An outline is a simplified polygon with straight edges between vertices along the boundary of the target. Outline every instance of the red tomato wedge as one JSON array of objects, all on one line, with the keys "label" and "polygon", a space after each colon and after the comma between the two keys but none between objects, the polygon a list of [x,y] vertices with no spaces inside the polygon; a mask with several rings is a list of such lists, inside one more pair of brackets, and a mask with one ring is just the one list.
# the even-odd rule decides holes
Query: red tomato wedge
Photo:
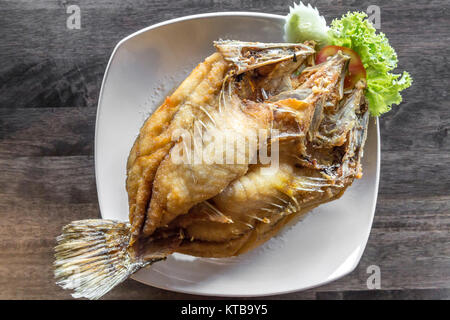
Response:
[{"label": "red tomato wedge", "polygon": [[348,69],[348,74],[345,79],[344,84],[344,88],[353,88],[358,81],[363,78],[366,79],[366,71],[360,58],[358,54],[353,50],[349,48],[337,46],[330,45],[323,48],[319,51],[316,57],[316,64],[322,63],[326,61],[328,57],[335,55],[338,51],[342,51],[343,54],[350,56],[349,68]]}]

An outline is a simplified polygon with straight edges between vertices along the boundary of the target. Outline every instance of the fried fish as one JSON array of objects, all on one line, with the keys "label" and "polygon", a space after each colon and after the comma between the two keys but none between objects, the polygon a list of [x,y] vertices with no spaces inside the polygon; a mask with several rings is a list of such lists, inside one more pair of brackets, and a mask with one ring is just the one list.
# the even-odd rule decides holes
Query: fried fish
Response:
[{"label": "fried fish", "polygon": [[[75,291],[73,296],[97,299],[138,270],[177,252],[202,257],[227,257],[241,254],[270,239],[289,221],[304,214],[316,206],[339,198],[362,172],[361,163],[368,119],[367,103],[364,97],[365,82],[361,81],[351,90],[344,91],[344,80],[347,73],[349,57],[339,52],[321,65],[314,65],[314,43],[296,44],[278,44],[221,40],[214,43],[217,51],[196,67],[177,89],[144,123],[128,157],[126,186],[129,202],[129,223],[98,219],[75,221],[64,227],[55,250],[55,276],[59,285]],[[276,166],[261,159],[262,149],[272,159],[276,157]],[[233,143],[225,145],[231,136]]]}]

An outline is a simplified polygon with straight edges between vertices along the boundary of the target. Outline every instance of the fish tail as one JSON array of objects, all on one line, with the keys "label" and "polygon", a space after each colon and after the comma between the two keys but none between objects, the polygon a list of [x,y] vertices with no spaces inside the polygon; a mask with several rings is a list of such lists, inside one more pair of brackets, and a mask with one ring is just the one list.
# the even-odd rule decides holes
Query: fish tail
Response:
[{"label": "fish tail", "polygon": [[153,261],[141,261],[129,254],[128,248],[130,237],[130,224],[110,220],[96,219],[74,221],[64,227],[61,234],[57,239],[55,250],[54,274],[58,285],[65,289],[74,290],[73,297],[78,298],[98,299],[139,269],[151,263]]}]

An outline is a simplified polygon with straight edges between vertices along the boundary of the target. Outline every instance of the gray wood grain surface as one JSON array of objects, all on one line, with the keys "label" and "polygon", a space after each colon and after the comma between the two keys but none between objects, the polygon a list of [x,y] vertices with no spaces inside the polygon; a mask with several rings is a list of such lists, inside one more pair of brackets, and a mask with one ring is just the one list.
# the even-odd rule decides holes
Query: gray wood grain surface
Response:
[{"label": "gray wood grain surface", "polygon": [[[206,0],[190,1],[156,0],[150,1],[100,0],[70,1],[30,0],[18,1],[0,0],[0,299],[70,299],[70,294],[55,285],[52,274],[52,248],[62,226],[71,220],[99,217],[94,172],[94,131],[97,100],[104,71],[114,45],[125,36],[146,26],[172,18],[205,12],[226,11],[253,11],[286,14],[291,1],[226,1]],[[390,1],[323,0],[309,2],[319,8],[329,21],[349,10],[366,10],[369,5],[378,5],[381,9],[381,31],[387,34],[399,57],[399,68],[408,70],[415,79],[414,86],[404,93],[404,103],[380,118],[381,132],[381,174],[379,196],[373,228],[361,262],[352,274],[330,284],[303,292],[267,297],[271,299],[450,299],[450,140],[448,136],[450,125],[449,81],[450,77],[450,4],[448,0]],[[104,299],[208,299],[204,297],[169,292],[128,280],[107,295]],[[81,8],[81,30],[71,30],[66,27],[66,7],[75,3]],[[369,290],[366,285],[369,265],[378,265],[381,269],[381,290]]]}]

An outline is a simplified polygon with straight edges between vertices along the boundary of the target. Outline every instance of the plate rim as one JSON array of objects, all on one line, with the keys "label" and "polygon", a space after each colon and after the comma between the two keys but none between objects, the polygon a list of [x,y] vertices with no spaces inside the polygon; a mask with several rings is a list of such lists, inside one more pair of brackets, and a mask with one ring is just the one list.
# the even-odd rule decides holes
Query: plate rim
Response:
[{"label": "plate rim", "polygon": [[[100,189],[98,174],[98,140],[99,120],[102,109],[101,107],[103,99],[105,83],[107,82],[110,68],[117,51],[126,41],[141,34],[160,27],[185,21],[216,17],[231,17],[235,16],[244,17],[254,17],[267,18],[276,20],[285,19],[282,15],[258,12],[238,11],[226,11],[224,12],[216,12],[206,13],[184,16],[160,22],[141,29],[121,39],[115,46],[111,54],[106,68],[104,74],[98,99],[96,115],[94,141],[94,165],[97,195],[99,205],[99,209],[102,219],[106,219],[102,211],[102,201],[100,195]],[[281,290],[277,290],[266,293],[254,294],[247,294],[243,293],[239,294],[210,293],[199,293],[194,290],[179,288],[170,288],[163,285],[159,285],[151,284],[141,279],[137,279],[133,274],[130,278],[144,284],[157,288],[180,293],[217,297],[259,297],[286,294],[303,291],[322,286],[335,281],[353,272],[359,264],[368,242],[373,226],[373,221],[375,214],[379,188],[380,171],[381,147],[379,117],[371,117],[376,123],[376,134],[377,148],[376,165],[374,199],[371,210],[370,229],[364,241],[361,245],[357,256],[354,260],[353,265],[340,273],[335,275],[321,282],[316,283],[312,285],[294,289]]]}]

